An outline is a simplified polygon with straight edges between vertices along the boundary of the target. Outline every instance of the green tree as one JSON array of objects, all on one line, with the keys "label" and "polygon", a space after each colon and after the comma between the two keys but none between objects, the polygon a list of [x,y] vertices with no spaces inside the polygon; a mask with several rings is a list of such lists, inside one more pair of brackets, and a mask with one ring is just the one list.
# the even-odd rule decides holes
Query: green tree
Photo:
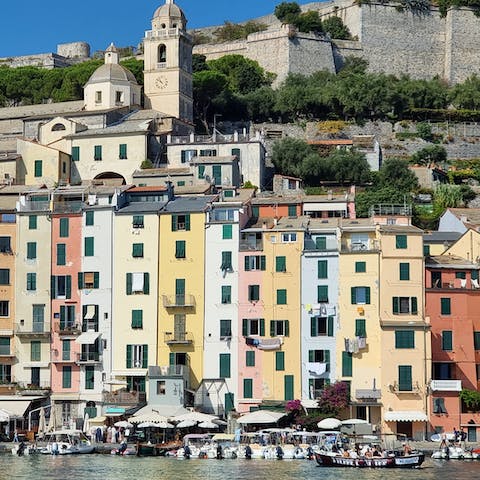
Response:
[{"label": "green tree", "polygon": [[333,179],[342,184],[346,183],[360,185],[367,183],[370,179],[370,167],[365,155],[362,153],[355,150],[335,150],[327,159],[333,178],[329,178],[329,180],[333,180]]},{"label": "green tree", "polygon": [[451,103],[457,108],[477,110],[480,109],[480,79],[477,75],[473,75],[466,79],[462,84],[458,84],[454,86],[450,94]]},{"label": "green tree", "polygon": [[274,13],[278,20],[279,20],[283,23],[290,23],[291,20],[296,18],[301,12],[301,9],[297,2],[282,2],[275,7]]},{"label": "green tree", "polygon": [[417,164],[423,165],[427,165],[431,163],[437,163],[435,164],[446,162],[447,158],[447,151],[443,146],[439,145],[429,145],[414,153],[411,157],[411,162]]},{"label": "green tree", "polygon": [[409,168],[407,161],[399,158],[388,158],[382,165],[376,177],[376,187],[379,188],[391,187],[403,195],[411,192],[417,190],[419,186],[417,177],[415,175]]},{"label": "green tree", "polygon": [[311,10],[298,15],[292,22],[299,31],[307,33],[311,32],[320,33],[323,31],[323,26],[318,11]]},{"label": "green tree", "polygon": [[385,186],[380,188],[370,188],[356,194],[355,201],[355,208],[357,217],[366,218],[370,216],[370,208],[375,205],[384,203],[391,204],[403,204],[407,200],[409,204],[410,202],[404,193],[399,191],[394,187]]},{"label": "green tree", "polygon": [[194,73],[205,70],[208,70],[209,68],[206,61],[206,55],[194,54],[192,56],[192,72]]},{"label": "green tree", "polygon": [[434,193],[434,202],[439,209],[454,208],[460,207],[464,205],[463,197],[463,193],[460,186],[458,185],[440,184],[435,188]]},{"label": "green tree", "polygon": [[248,118],[253,121],[258,122],[273,120],[273,118],[277,113],[275,108],[277,91],[268,86],[263,86],[249,93],[244,96],[245,107],[247,110]]},{"label": "green tree", "polygon": [[417,124],[416,129],[416,133],[418,137],[426,141],[431,142],[434,138],[431,125],[429,123],[425,122],[421,122]]},{"label": "green tree", "polygon": [[329,34],[332,39],[341,39],[346,40],[351,39],[351,34],[347,26],[343,22],[341,18],[336,16],[332,16],[323,21],[323,31]]},{"label": "green tree", "polygon": [[272,147],[272,161],[278,173],[284,174],[285,175],[300,176],[305,173],[302,169],[302,165],[305,158],[314,153],[312,148],[303,140],[290,137],[286,137],[275,142]]}]

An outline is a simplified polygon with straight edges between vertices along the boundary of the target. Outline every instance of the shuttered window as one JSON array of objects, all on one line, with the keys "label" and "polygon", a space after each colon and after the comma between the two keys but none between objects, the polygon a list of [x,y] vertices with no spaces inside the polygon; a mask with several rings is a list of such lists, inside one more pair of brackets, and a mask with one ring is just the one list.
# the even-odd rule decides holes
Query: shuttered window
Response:
[{"label": "shuttered window", "polygon": [[399,249],[406,249],[407,247],[407,236],[405,235],[396,235],[396,248]]},{"label": "shuttered window", "polygon": [[440,299],[441,303],[441,315],[450,315],[451,313],[451,299],[449,298],[442,298]]},{"label": "shuttered window", "polygon": [[399,380],[398,378],[399,388],[400,391],[412,391],[412,367],[409,365],[400,365],[398,368],[398,372]]},{"label": "shuttered window", "polygon": [[26,287],[27,291],[35,291],[36,289],[36,273],[32,272],[33,273],[27,273],[27,282]]},{"label": "shuttered window", "polygon": [[442,350],[447,351],[452,351],[453,349],[453,334],[451,330],[445,331],[446,330],[442,331]]},{"label": "shuttered window", "polygon": [[29,228],[30,230],[34,230],[37,229],[37,221],[38,217],[35,215],[30,215],[29,218]]},{"label": "shuttered window", "polygon": [[277,256],[275,260],[276,260],[276,272],[286,272],[286,257],[284,256]]},{"label": "shuttered window", "polygon": [[84,240],[84,256],[88,257],[89,256],[94,256],[94,237],[85,237]]},{"label": "shuttered window", "polygon": [[85,216],[85,222],[86,226],[93,226],[94,224],[94,211],[92,210],[88,210],[90,211],[86,211]]},{"label": "shuttered window", "polygon": [[319,250],[323,251],[326,250],[326,237],[322,236],[323,237],[316,237],[315,240],[316,249]]},{"label": "shuttered window", "polygon": [[291,217],[296,217],[297,215],[297,209],[296,205],[288,205],[288,216]]},{"label": "shuttered window", "polygon": [[80,159],[80,147],[76,146],[73,146],[72,149],[72,161],[79,161]]},{"label": "shuttered window", "polygon": [[287,290],[285,289],[277,289],[277,295],[276,293],[277,301],[276,303],[279,305],[283,305],[287,304]]},{"label": "shuttered window", "polygon": [[285,352],[282,351],[278,352],[279,351],[275,352],[275,370],[278,371],[284,371],[285,369]]},{"label": "shuttered window", "polygon": [[366,262],[362,261],[358,261],[360,262],[355,262],[355,272],[358,273],[365,273],[366,271]]},{"label": "shuttered window", "polygon": [[219,357],[219,370],[220,372],[219,377],[222,378],[230,378],[231,374],[230,361],[231,354],[220,354]]},{"label": "shuttered window", "polygon": [[144,244],[142,243],[134,243],[132,246],[132,257],[135,258],[143,258],[144,254]]},{"label": "shuttered window", "polygon": [[127,159],[127,144],[120,144],[119,147],[119,159]]},{"label": "shuttered window", "polygon": [[342,353],[342,376],[345,377],[352,377],[352,354],[348,352],[344,351]]},{"label": "shuttered window", "polygon": [[69,236],[69,218],[60,218],[60,237],[65,238]]},{"label": "shuttered window", "polygon": [[247,350],[249,351],[246,351],[246,358],[245,365],[248,367],[254,367],[255,365],[255,351],[251,350]]},{"label": "shuttered window", "polygon": [[356,319],[355,322],[355,336],[360,337],[366,337],[366,320],[364,319]]},{"label": "shuttered window", "polygon": [[27,242],[27,259],[36,259],[37,257],[37,246],[36,242]]},{"label": "shuttered window", "polygon": [[41,342],[39,341],[31,341],[31,361],[41,361]]},{"label": "shuttered window", "polygon": [[246,398],[253,398],[253,380],[254,379],[244,378],[243,383],[243,397]]},{"label": "shuttered window", "polygon": [[90,390],[94,389],[95,377],[95,367],[93,366],[89,365],[85,366],[85,389]]},{"label": "shuttered window", "polygon": [[328,261],[326,260],[318,260],[317,271],[317,278],[320,279],[327,279],[328,277]]},{"label": "shuttered window", "polygon": [[94,160],[98,161],[102,160],[102,147],[101,145],[97,145],[95,146],[94,147]]},{"label": "shuttered window", "polygon": [[142,329],[143,327],[143,310],[132,310],[131,327],[133,329]]},{"label": "shuttered window", "polygon": [[231,302],[231,286],[222,286],[221,289],[221,303],[224,304],[230,304]]},{"label": "shuttered window", "polygon": [[42,160],[35,160],[34,163],[34,177],[42,177],[43,173],[43,164]]},{"label": "shuttered window", "polygon": [[400,263],[399,266],[399,276],[400,280],[410,280],[410,264],[408,263]]},{"label": "shuttered window", "polygon": [[370,304],[371,299],[370,298],[370,287],[365,287],[361,286],[363,287],[352,287],[351,290],[351,303],[354,304]]},{"label": "shuttered window", "polygon": [[475,331],[474,334],[474,349],[476,350],[480,350],[480,331]]},{"label": "shuttered window", "polygon": [[231,224],[227,224],[222,226],[222,239],[232,239],[232,236],[233,228]]},{"label": "shuttered window", "polygon": [[293,400],[294,398],[294,376],[292,375],[285,375],[284,378],[284,400],[286,401]]},{"label": "shuttered window", "polygon": [[66,244],[60,243],[62,244],[57,244],[57,249],[56,247],[57,253],[57,265],[62,266],[66,265]]},{"label": "shuttered window", "polygon": [[72,367],[70,366],[63,366],[62,371],[62,388],[66,389],[70,389],[72,384]]},{"label": "shuttered window", "polygon": [[319,285],[321,286],[317,286],[317,302],[320,303],[328,303],[329,300],[328,295],[328,286],[326,285]]},{"label": "shuttered window", "polygon": [[186,257],[186,242],[183,240],[177,240],[175,244],[175,257],[181,259],[187,258]]},{"label": "shuttered window", "polygon": [[415,349],[415,332],[412,330],[395,330],[395,348],[400,349]]},{"label": "shuttered window", "polygon": [[249,285],[248,288],[248,299],[250,302],[257,301],[259,300],[260,288],[260,286],[258,285]]}]

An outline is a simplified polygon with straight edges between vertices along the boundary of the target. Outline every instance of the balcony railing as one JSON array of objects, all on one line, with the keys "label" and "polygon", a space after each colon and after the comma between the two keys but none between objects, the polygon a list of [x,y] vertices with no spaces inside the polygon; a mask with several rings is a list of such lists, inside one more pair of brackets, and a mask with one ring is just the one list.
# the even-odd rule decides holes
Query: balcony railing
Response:
[{"label": "balcony railing", "polygon": [[462,390],[462,387],[461,380],[432,380],[430,386],[432,391],[456,391],[458,392]]},{"label": "balcony railing", "polygon": [[196,304],[194,296],[189,294],[185,294],[181,295],[163,295],[163,304],[165,308],[174,308],[191,307],[195,307]]},{"label": "balcony railing", "polygon": [[50,337],[50,326],[49,322],[34,322],[31,324],[22,324],[18,323],[16,326],[15,333],[18,337]]},{"label": "balcony railing", "polygon": [[380,247],[379,242],[375,240],[370,240],[367,242],[342,242],[341,249],[342,253],[358,253],[371,252],[375,252],[379,251]]},{"label": "balcony railing", "polygon": [[19,203],[19,211],[24,212],[45,211],[49,211],[51,207],[52,203],[49,201],[32,201],[26,200],[25,204]]},{"label": "balcony railing", "polygon": [[103,392],[102,396],[104,404],[115,405],[134,405],[146,402],[146,392],[130,392],[121,390],[114,392]]},{"label": "balcony railing", "polygon": [[375,389],[357,389],[355,393],[355,397],[359,400],[373,400],[375,401],[381,398],[381,390]]},{"label": "balcony railing", "polygon": [[54,202],[53,207],[53,212],[56,213],[77,213],[82,211],[82,208],[84,204],[84,202],[80,201],[72,201],[70,202]]},{"label": "balcony railing", "polygon": [[98,352],[83,352],[77,354],[77,359],[76,363],[81,364],[88,364],[101,363],[103,360],[103,355]]},{"label": "balcony railing", "polygon": [[54,326],[54,331],[60,335],[78,335],[81,333],[82,329],[81,325],[77,323],[61,322],[56,322]]},{"label": "balcony railing", "polygon": [[263,249],[263,240],[240,240],[240,251],[262,251]]},{"label": "balcony railing", "polygon": [[192,332],[179,332],[175,333],[169,332],[164,332],[164,339],[165,343],[170,345],[175,344],[194,344],[194,339]]}]

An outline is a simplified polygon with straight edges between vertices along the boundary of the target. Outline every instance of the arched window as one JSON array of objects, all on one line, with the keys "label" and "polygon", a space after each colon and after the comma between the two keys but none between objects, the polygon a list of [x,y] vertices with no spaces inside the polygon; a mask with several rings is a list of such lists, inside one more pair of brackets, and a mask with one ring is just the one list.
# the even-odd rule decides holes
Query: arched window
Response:
[{"label": "arched window", "polygon": [[166,24],[164,23],[162,23],[161,26],[162,29],[165,29],[166,28]]},{"label": "arched window", "polygon": [[62,131],[66,130],[66,128],[63,124],[59,123],[57,123],[53,125],[51,131]]},{"label": "arched window", "polygon": [[164,44],[160,44],[158,47],[158,63],[165,63],[166,61],[166,47]]}]

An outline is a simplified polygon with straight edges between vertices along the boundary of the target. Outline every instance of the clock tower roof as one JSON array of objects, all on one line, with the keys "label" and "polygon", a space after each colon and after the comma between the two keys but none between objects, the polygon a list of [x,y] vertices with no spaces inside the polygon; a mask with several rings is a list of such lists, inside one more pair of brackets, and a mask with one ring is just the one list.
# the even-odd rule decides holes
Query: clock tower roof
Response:
[{"label": "clock tower roof", "polygon": [[153,19],[160,18],[176,19],[180,20],[185,28],[187,22],[186,17],[184,13],[180,7],[176,5],[174,0],[166,0],[166,3],[158,8],[153,15]]}]

